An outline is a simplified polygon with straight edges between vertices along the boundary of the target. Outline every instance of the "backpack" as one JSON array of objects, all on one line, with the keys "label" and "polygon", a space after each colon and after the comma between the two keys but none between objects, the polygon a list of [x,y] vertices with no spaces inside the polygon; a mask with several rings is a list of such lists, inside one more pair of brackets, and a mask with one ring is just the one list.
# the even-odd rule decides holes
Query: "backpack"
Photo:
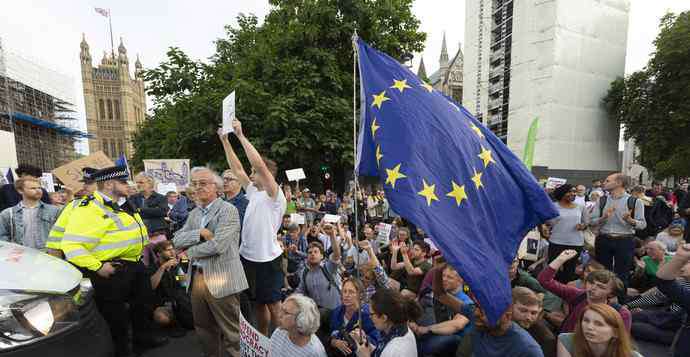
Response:
[{"label": "backpack", "polygon": [[[635,213],[635,208],[637,200],[637,198],[632,196],[629,196],[627,202],[627,206],[630,211],[631,209],[631,217],[633,217],[634,219]],[[600,198],[599,203],[599,217],[603,216],[604,209],[607,202],[608,196],[605,195]]]},{"label": "backpack", "polygon": [[673,209],[667,205],[665,201],[655,198],[651,207],[645,211],[645,217],[647,225],[645,229],[641,232],[645,234],[644,238],[651,236],[654,236],[670,225],[673,219]]},{"label": "backpack", "polygon": [[[336,283],[334,281],[331,274],[329,273],[327,269],[324,265],[319,265],[320,270],[327,280],[329,284],[328,288],[329,292],[331,288],[334,287],[340,292],[340,290]],[[302,275],[302,282],[304,286],[304,291],[306,296],[310,296],[306,279],[308,272],[309,272],[309,268],[305,266]]]}]

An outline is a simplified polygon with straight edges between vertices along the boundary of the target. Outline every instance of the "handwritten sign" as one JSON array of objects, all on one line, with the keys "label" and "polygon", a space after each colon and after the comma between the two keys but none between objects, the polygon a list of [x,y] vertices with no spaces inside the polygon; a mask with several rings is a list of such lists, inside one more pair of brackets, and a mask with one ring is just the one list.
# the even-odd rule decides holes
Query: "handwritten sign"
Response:
[{"label": "handwritten sign", "polygon": [[304,172],[303,168],[296,168],[298,169],[286,170],[285,172],[288,179],[288,181],[297,181],[301,180],[306,179],[306,176]]},{"label": "handwritten sign", "polygon": [[390,239],[390,235],[392,228],[392,224],[380,223],[377,226],[378,234],[376,239],[379,244],[379,246],[383,246],[388,245]]},{"label": "handwritten sign", "polygon": [[547,180],[546,184],[546,188],[549,189],[554,189],[566,183],[567,181],[566,179],[553,177],[549,177]]},{"label": "handwritten sign", "polygon": [[296,213],[292,213],[291,215],[290,213],[290,221],[291,223],[300,224],[302,225],[305,224],[305,216],[301,214]]},{"label": "handwritten sign", "polygon": [[232,122],[235,118],[235,93],[234,91],[228,95],[222,102],[222,130],[223,134],[227,134],[233,132]]},{"label": "handwritten sign", "polygon": [[174,191],[172,192],[177,192],[177,187],[175,183],[158,183],[156,188],[156,192],[162,195],[166,195],[169,192]]},{"label": "handwritten sign", "polygon": [[40,177],[41,186],[48,192],[55,192],[54,187],[55,189],[55,186],[53,176],[51,173],[43,173],[41,179]]},{"label": "handwritten sign", "polygon": [[186,187],[189,185],[190,175],[190,159],[159,159],[157,160],[144,160],[145,172],[153,176],[158,183],[174,183],[179,187]]},{"label": "handwritten sign", "polygon": [[240,357],[269,357],[270,339],[262,334],[257,330],[245,319],[240,312]]},{"label": "handwritten sign", "polygon": [[80,181],[82,178],[82,169],[85,167],[90,167],[98,169],[114,166],[114,164],[101,150],[88,156],[71,162],[57,168],[52,171],[52,174],[56,177],[66,186],[73,188],[78,188],[82,187],[82,183]]}]

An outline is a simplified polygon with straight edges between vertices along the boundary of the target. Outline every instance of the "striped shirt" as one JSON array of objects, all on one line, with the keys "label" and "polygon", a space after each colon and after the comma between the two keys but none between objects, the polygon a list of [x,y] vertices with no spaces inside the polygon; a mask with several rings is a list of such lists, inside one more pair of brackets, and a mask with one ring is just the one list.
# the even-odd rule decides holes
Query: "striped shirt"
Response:
[{"label": "striped shirt", "polygon": [[[665,294],[657,289],[659,288],[655,287],[641,295],[635,300],[626,304],[625,304],[629,309],[638,308],[646,308],[670,304],[668,310],[672,312],[683,312],[683,307],[676,303],[671,301]],[[690,282],[683,279],[677,279],[679,284],[687,289],[690,289]]]},{"label": "striped shirt", "polygon": [[326,357],[327,355],[323,346],[315,334],[312,334],[309,342],[304,346],[298,346],[290,341],[287,330],[281,328],[277,328],[272,335],[270,339],[270,353],[271,357]]}]

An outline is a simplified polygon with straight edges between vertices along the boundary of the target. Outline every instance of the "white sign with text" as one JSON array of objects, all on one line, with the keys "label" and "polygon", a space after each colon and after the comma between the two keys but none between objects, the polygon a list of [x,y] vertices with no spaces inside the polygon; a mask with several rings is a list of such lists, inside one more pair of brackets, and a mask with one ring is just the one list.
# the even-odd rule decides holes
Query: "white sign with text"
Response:
[{"label": "white sign with text", "polygon": [[234,91],[228,95],[222,102],[222,130],[223,134],[227,134],[233,132],[232,122],[235,118],[235,93]]},{"label": "white sign with text", "polygon": [[304,172],[303,168],[296,168],[298,169],[286,170],[285,172],[287,177],[289,181],[297,181],[301,180],[306,179],[306,176]]}]

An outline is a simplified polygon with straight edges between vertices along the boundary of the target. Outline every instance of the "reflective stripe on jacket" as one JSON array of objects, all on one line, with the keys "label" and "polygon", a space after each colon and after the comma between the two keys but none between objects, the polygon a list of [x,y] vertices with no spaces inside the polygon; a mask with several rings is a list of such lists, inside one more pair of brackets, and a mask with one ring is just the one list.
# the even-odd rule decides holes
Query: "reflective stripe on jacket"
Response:
[{"label": "reflective stripe on jacket", "polygon": [[95,192],[92,199],[88,199],[73,209],[69,217],[61,243],[61,249],[64,253],[67,260],[76,265],[94,271],[99,269],[104,261],[119,259],[131,261],[139,261],[144,247],[148,242],[148,234],[142,219],[137,212],[133,215],[121,210],[114,210],[111,206],[106,204],[101,193]]},{"label": "reflective stripe on jacket", "polygon": [[50,231],[46,243],[46,248],[50,249],[59,250],[61,249],[61,242],[64,235],[66,225],[69,221],[69,218],[74,208],[78,206],[82,199],[74,199],[73,201],[69,202],[64,206],[57,219]]}]

